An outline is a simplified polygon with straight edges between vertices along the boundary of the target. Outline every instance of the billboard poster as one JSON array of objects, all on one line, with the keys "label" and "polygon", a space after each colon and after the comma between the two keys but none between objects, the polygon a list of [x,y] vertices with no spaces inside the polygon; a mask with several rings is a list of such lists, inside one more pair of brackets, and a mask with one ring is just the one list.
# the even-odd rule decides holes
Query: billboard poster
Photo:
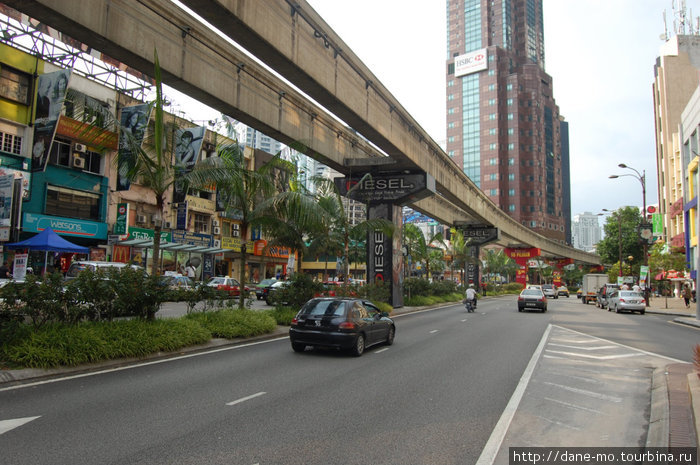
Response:
[{"label": "billboard poster", "polygon": [[485,48],[456,57],[454,62],[455,70],[455,77],[459,77],[483,70],[487,69],[488,61],[487,49]]},{"label": "billboard poster", "polygon": [[9,228],[11,226],[12,214],[12,206],[14,187],[14,175],[8,175],[0,176],[0,227],[5,227]]},{"label": "billboard poster", "polygon": [[14,256],[13,274],[12,275],[15,280],[19,281],[25,279],[26,275],[27,266],[28,260],[28,253],[19,254],[19,253]]},{"label": "billboard poster", "polygon": [[40,75],[37,80],[37,94],[34,127],[34,135],[32,143],[32,172],[44,171],[49,158],[52,143],[65,98],[71,73],[71,69],[66,69]]},{"label": "billboard poster", "polygon": [[135,162],[136,152],[141,147],[150,118],[151,106],[148,104],[133,105],[135,106],[124,107],[121,112],[119,136],[118,153],[117,191],[125,190],[129,190],[131,181],[128,177],[128,173],[133,167]]},{"label": "billboard poster", "polygon": [[117,217],[113,229],[113,234],[118,235],[127,235],[129,208],[129,203],[119,203],[117,206]]},{"label": "billboard poster", "polygon": [[188,173],[192,170],[199,158],[204,138],[205,127],[193,127],[191,128],[180,128],[175,131],[175,146],[174,150],[175,158],[176,181],[174,186],[173,197],[173,202],[177,203],[183,201],[187,193],[186,185],[182,182],[180,174]]}]

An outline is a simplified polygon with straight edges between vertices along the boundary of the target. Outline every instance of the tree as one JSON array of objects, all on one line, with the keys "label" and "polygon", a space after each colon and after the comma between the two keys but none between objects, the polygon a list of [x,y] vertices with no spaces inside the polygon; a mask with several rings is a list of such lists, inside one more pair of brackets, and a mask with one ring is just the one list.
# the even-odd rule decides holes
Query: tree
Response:
[{"label": "tree", "polygon": [[643,248],[640,242],[639,234],[637,230],[642,218],[638,208],[629,206],[620,208],[608,217],[604,226],[605,237],[597,244],[597,250],[603,263],[611,264],[619,262],[619,257],[622,256],[624,261],[629,256],[633,257],[632,263],[638,265],[644,261],[643,252]]},{"label": "tree", "polygon": [[[256,170],[247,168],[242,147],[237,142],[217,147],[217,156],[207,158],[196,165],[192,171],[186,175],[187,182],[197,189],[212,184],[216,185],[218,195],[228,213],[240,219],[240,228],[241,242],[239,280],[242,287],[245,283],[245,271],[247,263],[247,256],[248,232],[254,227],[263,224],[270,213],[270,199],[274,198],[278,192],[275,180],[275,168],[280,169],[286,167],[285,163],[277,158]],[[239,298],[239,308],[243,309],[245,294],[241,292]]]},{"label": "tree", "polygon": [[403,238],[408,253],[412,258],[414,262],[422,262],[426,271],[426,278],[431,278],[431,251],[435,249],[431,245],[436,242],[444,244],[443,234],[439,232],[427,239],[421,229],[417,226],[411,223],[404,224]]},{"label": "tree", "polygon": [[517,263],[505,254],[502,249],[487,249],[485,255],[485,263],[484,274],[488,274],[492,278],[496,276],[502,277],[504,276],[509,279],[511,274],[514,274],[513,265],[517,270]]},{"label": "tree", "polygon": [[464,284],[464,272],[469,254],[469,245],[462,232],[457,229],[451,229],[450,253],[452,257],[451,266],[456,267],[460,270],[460,281]]}]

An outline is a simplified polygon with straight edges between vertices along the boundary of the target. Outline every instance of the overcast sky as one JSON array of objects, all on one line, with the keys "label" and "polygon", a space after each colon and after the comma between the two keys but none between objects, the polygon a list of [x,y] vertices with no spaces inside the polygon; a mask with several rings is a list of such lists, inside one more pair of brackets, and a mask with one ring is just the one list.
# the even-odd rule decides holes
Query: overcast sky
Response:
[{"label": "overcast sky", "polygon": [[[632,177],[609,179],[610,174],[633,173],[617,167],[620,162],[647,172],[647,205],[658,202],[656,174],[652,95],[653,67],[663,41],[658,37],[664,32],[663,11],[667,10],[667,23],[672,31],[672,0],[544,0],[546,71],[553,77],[555,98],[561,113],[569,123],[570,137],[572,216],[585,211],[599,213],[603,208],[611,210],[627,205],[642,205],[641,183]],[[445,111],[446,9],[444,0],[354,0],[351,4],[330,0],[308,0],[312,6],[350,47],[429,134],[439,143],[445,140]],[[688,8],[700,15],[700,0],[687,0]]]}]

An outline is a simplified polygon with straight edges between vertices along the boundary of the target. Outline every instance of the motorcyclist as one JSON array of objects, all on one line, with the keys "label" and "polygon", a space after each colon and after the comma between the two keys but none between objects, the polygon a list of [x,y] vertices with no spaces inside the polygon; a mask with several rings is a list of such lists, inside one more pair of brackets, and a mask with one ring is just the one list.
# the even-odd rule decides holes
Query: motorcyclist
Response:
[{"label": "motorcyclist", "polygon": [[469,286],[466,291],[465,298],[465,304],[467,304],[471,301],[471,307],[472,309],[476,308],[476,296],[477,294],[473,284],[469,284]]}]

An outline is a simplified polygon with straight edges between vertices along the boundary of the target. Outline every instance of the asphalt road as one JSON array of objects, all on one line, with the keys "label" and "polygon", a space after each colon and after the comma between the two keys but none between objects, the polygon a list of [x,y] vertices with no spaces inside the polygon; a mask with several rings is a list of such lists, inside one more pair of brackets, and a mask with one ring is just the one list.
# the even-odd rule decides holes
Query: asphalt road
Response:
[{"label": "asphalt road", "polygon": [[293,353],[287,339],[234,347],[90,376],[0,391],[0,420],[23,419],[27,422],[0,434],[1,462],[14,465],[35,464],[246,464],[442,464],[507,463],[508,445],[560,445],[573,438],[578,445],[638,445],[645,435],[648,417],[649,369],[672,360],[648,352],[658,349],[665,356],[691,361],[686,347],[700,339],[699,329],[679,326],[653,315],[618,315],[580,304],[575,298],[551,301],[548,313],[517,313],[513,297],[481,301],[476,312],[467,314],[461,305],[398,317],[395,345],[371,348],[359,359],[335,352],[308,350],[302,354]]}]

